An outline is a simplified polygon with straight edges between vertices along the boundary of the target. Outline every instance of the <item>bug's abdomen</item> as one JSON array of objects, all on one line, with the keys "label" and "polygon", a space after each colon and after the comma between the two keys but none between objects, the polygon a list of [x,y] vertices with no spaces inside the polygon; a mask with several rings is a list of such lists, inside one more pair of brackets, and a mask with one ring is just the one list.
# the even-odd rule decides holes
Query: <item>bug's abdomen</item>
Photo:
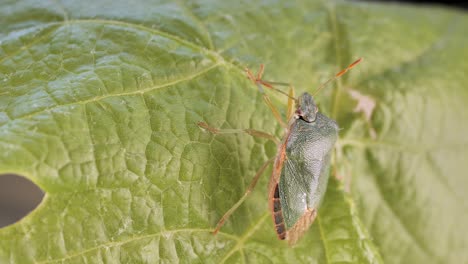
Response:
[{"label": "bug's abdomen", "polygon": [[275,228],[277,235],[279,239],[284,240],[286,237],[286,233],[283,216],[282,213],[281,202],[279,196],[279,191],[278,186],[277,184],[274,191],[273,202],[273,219],[275,224]]}]

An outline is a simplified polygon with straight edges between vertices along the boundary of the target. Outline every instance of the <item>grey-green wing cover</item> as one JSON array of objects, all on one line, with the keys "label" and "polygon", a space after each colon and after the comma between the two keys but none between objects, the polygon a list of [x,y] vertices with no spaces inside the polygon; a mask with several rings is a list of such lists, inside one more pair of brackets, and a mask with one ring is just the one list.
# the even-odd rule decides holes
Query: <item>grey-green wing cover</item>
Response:
[{"label": "grey-green wing cover", "polygon": [[309,123],[301,119],[297,119],[291,126],[286,145],[286,158],[283,164],[279,184],[279,193],[286,230],[292,228],[299,218],[304,214],[307,209],[318,209],[325,193],[328,181],[331,155],[333,148],[338,136],[338,127],[335,121],[330,119],[321,113],[317,113],[315,121]]}]

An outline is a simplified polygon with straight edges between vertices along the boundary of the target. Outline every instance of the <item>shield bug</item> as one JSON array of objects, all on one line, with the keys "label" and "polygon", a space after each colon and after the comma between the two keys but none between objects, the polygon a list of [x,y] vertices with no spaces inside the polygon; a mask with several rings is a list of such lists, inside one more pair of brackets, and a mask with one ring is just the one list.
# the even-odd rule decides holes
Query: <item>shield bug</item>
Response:
[{"label": "shield bug", "polygon": [[[265,162],[256,174],[242,198],[230,209],[224,215],[219,221],[213,233],[217,233],[228,218],[242,203],[254,188],[259,178],[270,163],[274,163],[269,183],[269,205],[278,238],[282,240],[288,240],[289,245],[294,245],[302,236],[316,218],[318,209],[324,196],[328,182],[330,162],[333,149],[338,136],[338,127],[337,123],[320,112],[313,99],[312,95],[306,92],[297,98],[294,97],[294,90],[290,84],[266,81],[262,79],[264,68],[262,64],[256,76],[246,68],[247,76],[258,88],[263,95],[264,100],[271,110],[275,118],[285,128],[285,133],[281,141],[274,136],[261,131],[250,129],[216,129],[203,122],[197,123],[200,127],[214,134],[237,133],[244,133],[273,140],[277,143],[277,153],[275,157]],[[288,108],[287,113],[288,123],[284,122],[279,112],[264,92],[263,87],[282,93],[288,97]],[[358,59],[343,70],[338,73],[324,83],[315,91],[314,96],[330,82],[344,74],[363,59]],[[291,87],[288,94],[276,88],[275,85],[285,85]]]}]

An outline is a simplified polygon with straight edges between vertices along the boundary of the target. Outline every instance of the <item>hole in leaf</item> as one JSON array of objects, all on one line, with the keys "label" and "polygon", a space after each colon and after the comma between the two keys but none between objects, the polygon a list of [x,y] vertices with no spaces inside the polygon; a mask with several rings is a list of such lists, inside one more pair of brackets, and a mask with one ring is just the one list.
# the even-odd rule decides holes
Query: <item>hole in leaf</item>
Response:
[{"label": "hole in leaf", "polygon": [[21,176],[10,174],[3,175],[0,175],[0,228],[14,223],[24,217],[37,207],[42,200],[44,193],[39,187],[29,180]]}]

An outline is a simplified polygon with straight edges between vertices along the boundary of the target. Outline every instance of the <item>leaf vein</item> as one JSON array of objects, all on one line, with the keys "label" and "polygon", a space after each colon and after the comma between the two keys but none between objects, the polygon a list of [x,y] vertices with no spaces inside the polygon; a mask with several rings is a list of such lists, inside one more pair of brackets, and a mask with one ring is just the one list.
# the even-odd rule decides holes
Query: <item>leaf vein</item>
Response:
[{"label": "leaf vein", "polygon": [[[31,118],[36,115],[41,113],[50,111],[57,108],[64,107],[72,105],[81,104],[85,105],[94,102],[98,102],[107,98],[117,97],[122,96],[141,95],[150,92],[154,90],[165,88],[175,85],[179,83],[192,80],[204,74],[221,65],[221,63],[216,63],[200,71],[183,78],[172,81],[164,84],[146,88],[140,90],[120,93],[114,94],[110,94],[102,96],[97,96],[90,99],[79,101],[75,101],[70,103],[58,105],[30,113],[29,114],[12,119],[12,121]],[[5,123],[1,127],[6,125],[9,123]]]},{"label": "leaf vein", "polygon": [[265,213],[259,220],[240,237],[237,243],[224,257],[220,262],[220,263],[224,263],[228,260],[231,255],[238,251],[243,249],[243,246],[246,240],[252,236],[265,220],[268,217],[269,213]]}]

